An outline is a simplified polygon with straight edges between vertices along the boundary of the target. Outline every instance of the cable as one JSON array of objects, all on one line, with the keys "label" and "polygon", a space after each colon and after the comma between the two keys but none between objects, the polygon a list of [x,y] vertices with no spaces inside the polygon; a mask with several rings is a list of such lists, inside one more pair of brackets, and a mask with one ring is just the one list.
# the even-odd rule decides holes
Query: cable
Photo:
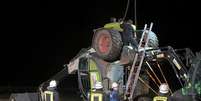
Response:
[{"label": "cable", "polygon": [[128,0],[127,3],[126,10],[124,14],[123,21],[125,21],[125,17],[126,18],[129,7],[130,3],[130,0]]},{"label": "cable", "polygon": [[[134,18],[135,26],[137,27],[137,7],[136,2],[137,4],[136,0],[134,0]],[[136,28],[136,29],[137,29],[137,28]]]},{"label": "cable", "polygon": [[[137,25],[137,2],[138,1],[134,0],[134,23],[136,27]],[[130,0],[128,0],[127,3],[125,12],[122,20],[125,21],[128,11],[130,4]]]}]

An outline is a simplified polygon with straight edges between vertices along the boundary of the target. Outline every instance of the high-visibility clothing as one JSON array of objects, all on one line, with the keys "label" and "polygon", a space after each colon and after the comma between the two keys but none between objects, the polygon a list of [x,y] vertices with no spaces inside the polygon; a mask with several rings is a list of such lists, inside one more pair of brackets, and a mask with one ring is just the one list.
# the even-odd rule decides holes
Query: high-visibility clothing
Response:
[{"label": "high-visibility clothing", "polygon": [[168,98],[163,96],[157,96],[153,98],[153,101],[167,101]]},{"label": "high-visibility clothing", "polygon": [[103,26],[105,27],[103,28],[114,29],[118,31],[122,31],[121,32],[124,30],[120,27],[121,23],[115,22],[113,23],[109,23]]}]

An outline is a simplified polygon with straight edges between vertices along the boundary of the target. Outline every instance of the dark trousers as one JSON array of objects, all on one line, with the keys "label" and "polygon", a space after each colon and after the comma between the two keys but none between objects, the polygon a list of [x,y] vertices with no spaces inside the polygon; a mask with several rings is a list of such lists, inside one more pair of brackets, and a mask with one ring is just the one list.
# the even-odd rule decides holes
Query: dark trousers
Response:
[{"label": "dark trousers", "polygon": [[123,28],[122,36],[121,34],[124,45],[129,45],[129,43],[135,48],[139,47],[138,46],[138,44],[136,40],[135,39],[134,34],[134,30],[131,25],[131,24],[124,23],[120,26]]}]

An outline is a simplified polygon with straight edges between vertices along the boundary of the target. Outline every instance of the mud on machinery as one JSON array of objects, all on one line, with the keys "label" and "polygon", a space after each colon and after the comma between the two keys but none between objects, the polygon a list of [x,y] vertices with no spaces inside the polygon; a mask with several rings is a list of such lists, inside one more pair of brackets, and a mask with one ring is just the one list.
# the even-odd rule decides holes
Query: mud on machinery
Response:
[{"label": "mud on machinery", "polygon": [[[61,75],[72,74],[77,74],[79,87],[81,96],[84,101],[122,101],[126,100],[133,101],[146,101],[153,100],[153,97],[160,96],[160,92],[158,92],[161,85],[165,83],[168,87],[167,89],[169,93],[166,97],[168,99],[156,99],[153,101],[162,101],[169,100],[176,101],[189,99],[192,100],[200,99],[201,91],[201,76],[200,72],[201,64],[201,54],[200,52],[195,55],[191,50],[187,48],[183,49],[174,49],[170,46],[164,47],[159,47],[158,40],[156,34],[152,30],[153,23],[149,24],[149,29],[146,23],[143,30],[136,30],[133,26],[133,35],[136,39],[132,38],[137,42],[137,48],[129,43],[125,44],[122,39],[122,34],[125,34],[125,29],[121,27],[122,23],[120,22],[114,22],[105,25],[104,27],[94,30],[94,35],[92,41],[92,46],[86,49],[82,49],[69,63],[66,68],[64,68],[63,72],[57,74],[59,77],[59,79],[54,79],[58,82],[63,76]],[[42,84],[39,88],[40,88],[40,97],[41,101],[46,101],[47,94],[51,93],[47,91]],[[114,97],[113,99],[119,99],[117,100],[112,100],[113,95]],[[135,25],[129,24],[131,26]]]}]

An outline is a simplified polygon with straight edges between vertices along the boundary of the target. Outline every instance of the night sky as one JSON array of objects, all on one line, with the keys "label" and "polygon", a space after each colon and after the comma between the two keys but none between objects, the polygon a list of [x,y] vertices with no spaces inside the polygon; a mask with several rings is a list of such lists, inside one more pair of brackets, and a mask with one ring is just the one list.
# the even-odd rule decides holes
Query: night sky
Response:
[{"label": "night sky", "polygon": [[[80,49],[90,47],[93,31],[91,30],[101,27],[108,22],[110,17],[122,18],[125,11],[127,0],[91,0],[89,3],[89,0],[50,0],[52,1],[22,2],[12,3],[5,11],[5,23],[1,34],[3,50],[2,55],[2,63],[0,73],[0,86],[13,86],[17,85],[22,86],[37,86],[43,81],[48,79],[62,69],[62,65],[66,63],[78,53]],[[201,50],[200,28],[200,9],[198,1],[197,2],[180,0],[137,0],[137,18],[138,28],[143,28],[145,23],[150,24],[150,22],[154,22],[153,31],[158,35],[160,46],[172,46],[175,48],[191,48],[194,52],[200,50]],[[133,0],[131,0],[131,5],[128,12],[127,18],[134,19],[134,5]]]}]

